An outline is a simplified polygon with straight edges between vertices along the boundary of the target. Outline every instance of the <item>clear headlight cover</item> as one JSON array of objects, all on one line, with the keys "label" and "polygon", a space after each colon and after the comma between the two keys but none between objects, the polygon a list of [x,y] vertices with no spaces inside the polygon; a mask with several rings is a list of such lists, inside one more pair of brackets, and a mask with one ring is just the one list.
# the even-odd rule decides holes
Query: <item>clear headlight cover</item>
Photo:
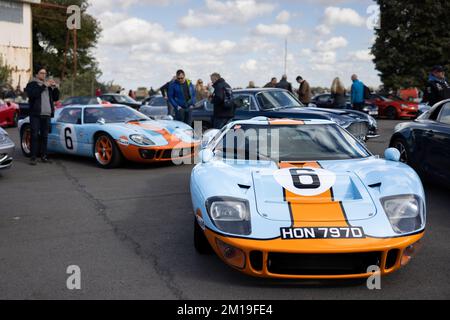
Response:
[{"label": "clear headlight cover", "polygon": [[131,135],[130,138],[132,141],[140,145],[148,146],[155,145],[155,143],[151,140],[143,135],[136,134],[138,135]]},{"label": "clear headlight cover", "polygon": [[12,142],[8,135],[4,134],[0,132],[0,144],[8,144],[12,143]]},{"label": "clear headlight cover", "polygon": [[387,197],[380,200],[384,208],[386,214],[394,230],[398,234],[405,234],[415,232],[423,228],[425,222],[424,215],[424,207],[420,198],[414,195],[403,195],[401,196]]},{"label": "clear headlight cover", "polygon": [[245,200],[229,198],[212,198],[207,201],[208,212],[211,219],[217,228],[222,231],[230,234],[243,235],[251,235],[251,219],[249,205],[247,201]]}]

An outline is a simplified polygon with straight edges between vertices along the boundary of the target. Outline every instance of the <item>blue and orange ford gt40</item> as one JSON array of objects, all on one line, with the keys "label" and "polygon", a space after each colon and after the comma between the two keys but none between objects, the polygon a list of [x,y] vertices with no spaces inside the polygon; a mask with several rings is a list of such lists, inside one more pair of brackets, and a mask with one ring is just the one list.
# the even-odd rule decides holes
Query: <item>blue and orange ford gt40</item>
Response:
[{"label": "blue and orange ford gt40", "polygon": [[426,222],[425,196],[421,182],[414,170],[399,161],[400,155],[396,149],[386,149],[385,159],[372,155],[361,142],[335,123],[323,120],[273,120],[265,118],[256,118],[251,120],[231,123],[221,131],[212,131],[206,134],[199,157],[202,161],[193,170],[191,178],[191,192],[195,217],[194,230],[194,242],[198,253],[207,253],[212,248],[225,263],[246,274],[259,277],[305,279],[366,278],[375,270],[384,275],[392,273],[408,263],[417,250],[420,241],[424,234]]},{"label": "blue and orange ford gt40", "polygon": [[[105,168],[114,168],[119,166],[124,158],[133,162],[146,163],[176,161],[181,163],[193,157],[200,144],[194,137],[194,130],[189,126],[180,122],[169,120],[163,120],[155,121],[127,106],[115,105],[108,106],[98,105],[91,105],[87,106],[69,106],[56,111],[55,115],[52,119],[48,142],[48,151],[54,153],[64,153],[95,158],[99,166]],[[30,157],[31,126],[28,117],[19,123],[22,150],[25,156]]]}]

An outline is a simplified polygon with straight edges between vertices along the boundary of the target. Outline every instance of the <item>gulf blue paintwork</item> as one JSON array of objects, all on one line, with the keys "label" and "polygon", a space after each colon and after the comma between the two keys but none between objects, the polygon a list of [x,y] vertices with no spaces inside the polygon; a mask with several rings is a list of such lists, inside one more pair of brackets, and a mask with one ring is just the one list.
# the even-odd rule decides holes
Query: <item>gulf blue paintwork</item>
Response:
[{"label": "gulf blue paintwork", "polygon": [[[146,122],[141,122],[137,125],[132,123],[112,123],[102,124],[98,123],[88,124],[84,123],[84,110],[88,108],[103,108],[126,107],[121,105],[113,106],[91,105],[87,106],[75,105],[60,109],[55,112],[55,116],[51,120],[51,130],[48,140],[48,151],[54,153],[63,153],[89,157],[94,157],[94,138],[97,132],[105,132],[110,135],[113,139],[124,145],[134,145],[140,147],[161,147],[168,145],[168,141],[158,132],[152,129],[146,128],[140,125],[146,125],[160,129],[164,129],[169,133],[176,136],[184,142],[191,143],[196,142],[192,135],[193,129],[189,126],[181,122],[176,121],[162,120],[157,121],[149,118]],[[82,110],[82,119],[81,124],[71,124],[60,122],[59,117],[63,110],[80,109]],[[132,141],[129,136],[135,134],[140,134],[145,136],[153,141],[155,145],[149,146],[142,146]],[[24,125],[29,124],[29,118],[19,121],[19,131]],[[73,145],[73,150],[67,147],[66,140],[69,136]],[[127,140],[122,141],[121,137],[127,137]]]},{"label": "gulf blue paintwork", "polygon": [[[252,233],[248,236],[239,236],[243,238],[258,239],[271,239],[280,237],[280,228],[290,227],[293,223],[289,209],[289,205],[284,199],[283,187],[275,180],[273,173],[279,170],[278,164],[272,161],[240,160],[228,160],[216,157],[211,161],[199,164],[193,169],[191,177],[191,196],[194,210],[201,210],[205,226],[211,230],[220,234],[225,234],[217,229],[207,213],[206,200],[212,197],[230,197],[247,200],[250,206],[252,229]],[[426,222],[425,196],[421,181],[413,169],[403,163],[384,160],[376,156],[353,160],[319,161],[323,169],[333,172],[337,177],[336,182],[332,188],[335,201],[340,201],[345,211],[349,225],[363,227],[367,236],[388,238],[400,236],[394,231],[384,211],[380,199],[384,197],[409,194],[416,195],[420,198],[424,206],[423,213]],[[255,120],[232,122],[222,133],[222,137],[230,129],[239,124],[252,124],[267,125],[269,121],[261,119]],[[320,120],[311,120],[310,124],[328,124],[332,122]],[[216,142],[212,141],[205,149],[214,150]]]}]

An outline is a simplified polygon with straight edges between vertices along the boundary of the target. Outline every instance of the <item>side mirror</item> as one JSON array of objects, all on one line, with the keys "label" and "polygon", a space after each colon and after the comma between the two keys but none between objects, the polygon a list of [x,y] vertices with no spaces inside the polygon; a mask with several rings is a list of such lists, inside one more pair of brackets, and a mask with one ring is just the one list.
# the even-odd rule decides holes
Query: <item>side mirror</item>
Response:
[{"label": "side mirror", "polygon": [[199,154],[199,158],[202,163],[207,163],[211,161],[214,157],[214,154],[212,150],[208,149],[203,149],[205,150],[201,150]]},{"label": "side mirror", "polygon": [[400,162],[401,156],[400,152],[398,149],[394,148],[390,148],[385,151],[385,159],[389,161]]},{"label": "side mirror", "polygon": [[220,133],[220,130],[216,129],[212,129],[207,131],[206,131],[203,136],[202,141],[201,148],[204,149],[205,149],[218,133]]},{"label": "side mirror", "polygon": [[105,119],[101,118],[99,118],[96,122],[96,123],[101,125],[105,125],[106,123]]}]

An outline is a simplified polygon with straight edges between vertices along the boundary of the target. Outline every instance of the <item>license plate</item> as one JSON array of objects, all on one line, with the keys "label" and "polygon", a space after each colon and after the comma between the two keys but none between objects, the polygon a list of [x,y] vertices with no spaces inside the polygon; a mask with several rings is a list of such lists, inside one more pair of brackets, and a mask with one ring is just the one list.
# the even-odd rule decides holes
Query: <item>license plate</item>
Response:
[{"label": "license plate", "polygon": [[299,227],[297,228],[281,228],[281,237],[283,240],[310,239],[362,239],[366,237],[362,228],[360,227]]}]

